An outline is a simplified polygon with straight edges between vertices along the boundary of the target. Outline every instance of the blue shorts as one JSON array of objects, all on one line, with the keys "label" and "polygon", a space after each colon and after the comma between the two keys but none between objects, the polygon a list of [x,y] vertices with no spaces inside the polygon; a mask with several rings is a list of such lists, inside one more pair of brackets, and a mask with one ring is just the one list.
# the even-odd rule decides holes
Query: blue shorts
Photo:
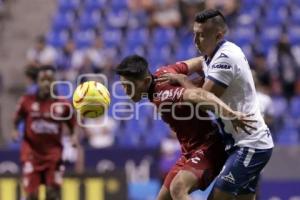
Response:
[{"label": "blue shorts", "polygon": [[245,147],[234,147],[228,151],[229,155],[227,161],[226,161],[222,170],[216,179],[214,187],[218,188],[223,191],[236,195],[244,194],[255,193],[257,184],[259,179],[260,173],[265,166],[268,162],[272,154],[272,149],[256,149]]}]

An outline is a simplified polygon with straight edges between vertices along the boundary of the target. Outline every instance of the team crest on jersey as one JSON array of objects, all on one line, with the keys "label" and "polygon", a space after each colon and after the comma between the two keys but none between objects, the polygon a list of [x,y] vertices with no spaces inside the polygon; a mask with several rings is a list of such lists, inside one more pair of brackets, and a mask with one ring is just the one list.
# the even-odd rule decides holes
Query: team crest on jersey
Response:
[{"label": "team crest on jersey", "polygon": [[220,58],[228,58],[228,56],[226,54],[222,53],[221,53],[217,59]]},{"label": "team crest on jersey", "polygon": [[63,114],[64,110],[64,107],[61,105],[57,105],[57,107],[56,105],[54,109],[55,113],[56,113],[60,115]]},{"label": "team crest on jersey", "polygon": [[34,102],[33,104],[32,102],[31,109],[31,110],[36,112],[40,110],[40,106],[38,102]]}]

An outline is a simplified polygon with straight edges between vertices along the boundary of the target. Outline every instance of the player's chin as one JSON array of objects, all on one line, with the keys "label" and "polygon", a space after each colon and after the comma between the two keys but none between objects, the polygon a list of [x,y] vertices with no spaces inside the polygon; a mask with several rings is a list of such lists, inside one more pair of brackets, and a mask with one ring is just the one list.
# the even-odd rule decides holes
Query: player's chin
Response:
[{"label": "player's chin", "polygon": [[130,99],[134,102],[139,102],[141,99],[141,97],[137,95],[138,96],[134,96]]}]

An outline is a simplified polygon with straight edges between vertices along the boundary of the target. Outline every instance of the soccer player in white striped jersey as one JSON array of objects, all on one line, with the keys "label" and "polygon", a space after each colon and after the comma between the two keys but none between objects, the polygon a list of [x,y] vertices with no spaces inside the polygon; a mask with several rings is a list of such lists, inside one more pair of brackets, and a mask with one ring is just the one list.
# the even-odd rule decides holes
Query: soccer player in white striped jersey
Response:
[{"label": "soccer player in white striped jersey", "polygon": [[[197,48],[201,52],[202,56],[185,61],[190,72],[203,71],[205,76],[205,81],[202,88],[213,93],[221,99],[233,109],[245,113],[254,114],[250,117],[256,121],[252,125],[256,129],[235,129],[230,120],[220,119],[219,122],[229,156],[221,172],[216,179],[215,185],[209,197],[209,200],[254,200],[256,188],[260,173],[270,159],[274,144],[269,130],[260,112],[254,83],[250,68],[247,60],[241,49],[233,43],[225,40],[224,36],[228,28],[223,15],[217,10],[206,10],[196,15],[193,29],[194,33],[194,41]],[[195,87],[185,75],[173,74],[166,74],[157,81],[178,83],[187,88]]]}]

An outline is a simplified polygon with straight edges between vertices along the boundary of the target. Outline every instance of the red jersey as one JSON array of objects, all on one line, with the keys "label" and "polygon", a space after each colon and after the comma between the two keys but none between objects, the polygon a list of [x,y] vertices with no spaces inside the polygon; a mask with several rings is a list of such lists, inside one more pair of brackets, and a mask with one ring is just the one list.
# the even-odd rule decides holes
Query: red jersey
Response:
[{"label": "red jersey", "polygon": [[[195,110],[195,106],[191,105],[183,104],[182,99],[185,88],[168,84],[160,84],[153,81],[149,92],[150,101],[154,103],[157,106],[158,110],[161,114],[163,120],[176,132],[178,140],[179,140],[183,154],[187,156],[191,154],[200,147],[206,148],[215,143],[218,142],[222,145],[219,137],[217,134],[218,130],[216,124],[215,126],[211,120],[203,120],[199,118],[199,116],[209,118],[208,114],[205,112],[200,110]],[[177,73],[186,74],[188,73],[188,69],[185,63],[175,63],[177,64],[165,66],[158,69],[154,75],[154,78],[158,78],[160,76],[165,73]]]},{"label": "red jersey", "polygon": [[21,161],[33,160],[44,160],[53,161],[61,159],[62,147],[61,140],[63,124],[67,123],[72,129],[75,124],[76,120],[74,115],[71,109],[71,105],[65,100],[49,99],[45,100],[41,100],[35,95],[25,95],[20,99],[15,116],[15,123],[19,118],[24,119],[25,125],[25,131],[24,136],[21,147]]}]

